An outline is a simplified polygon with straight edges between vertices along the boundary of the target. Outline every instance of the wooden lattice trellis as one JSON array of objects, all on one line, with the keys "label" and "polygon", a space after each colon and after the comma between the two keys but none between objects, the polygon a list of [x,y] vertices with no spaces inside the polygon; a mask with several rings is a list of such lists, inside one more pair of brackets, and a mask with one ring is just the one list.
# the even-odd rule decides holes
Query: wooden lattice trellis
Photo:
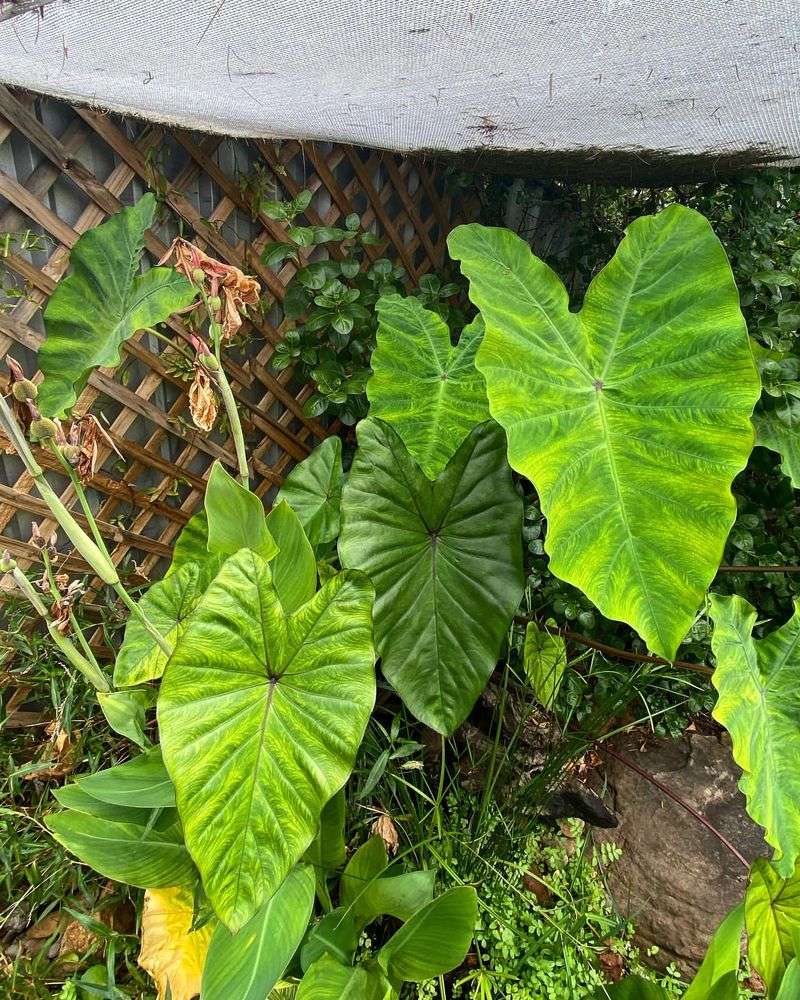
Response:
[{"label": "wooden lattice trellis", "polygon": [[[6,270],[4,285],[17,284],[25,293],[11,308],[0,309],[0,359],[12,354],[32,377],[36,370],[35,353],[42,337],[41,312],[55,286],[68,270],[70,249],[80,235],[152,188],[162,203],[159,227],[148,234],[147,248],[151,261],[159,257],[175,234],[188,235],[210,253],[255,275],[275,301],[275,308],[246,324],[248,342],[237,363],[227,365],[249,440],[255,491],[266,498],[280,483],[286,471],[332,429],[305,415],[302,406],[314,389],[299,384],[292,370],[271,373],[268,362],[281,335],[280,303],[295,267],[289,262],[277,274],[262,264],[258,253],[266,242],[285,240],[282,226],[253,208],[253,188],[271,198],[292,197],[305,188],[315,195],[305,214],[307,224],[332,226],[354,211],[384,242],[366,249],[370,259],[388,256],[407,270],[411,284],[444,261],[451,204],[435,166],[383,152],[326,144],[232,140],[127,120],[0,87],[0,234],[30,232],[41,240],[0,244],[0,266]],[[126,344],[123,364],[114,372],[95,372],[75,409],[102,412],[124,464],[108,448],[91,486],[99,524],[117,564],[130,557],[146,575],[156,572],[182,527],[201,502],[205,477],[214,457],[235,468],[233,444],[223,436],[198,432],[189,421],[185,384],[167,365],[162,343],[143,331]],[[28,540],[31,519],[46,519],[47,512],[15,457],[7,454],[0,465],[0,550],[6,548],[25,566],[37,557]],[[44,453],[39,457],[65,503],[73,506],[73,490]],[[85,567],[71,555],[65,567],[79,571]],[[2,364],[0,391],[7,392],[7,372]]]}]

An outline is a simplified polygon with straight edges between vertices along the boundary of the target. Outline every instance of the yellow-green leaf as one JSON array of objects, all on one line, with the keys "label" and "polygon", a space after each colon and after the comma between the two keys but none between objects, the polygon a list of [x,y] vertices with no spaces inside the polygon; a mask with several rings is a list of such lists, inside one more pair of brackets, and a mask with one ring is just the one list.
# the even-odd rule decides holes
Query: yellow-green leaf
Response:
[{"label": "yellow-green leaf", "polygon": [[317,830],[323,806],[347,780],[374,702],[375,690],[371,584],[361,573],[340,573],[292,615],[286,615],[271,580],[269,565],[254,552],[244,550],[227,560],[200,603],[166,667],[158,702],[158,718],[165,764],[173,781],[188,848],[201,872],[205,891],[218,915],[233,932],[242,927],[277,888],[308,847]]},{"label": "yellow-green leaf", "polygon": [[509,463],[535,484],[547,522],[546,548],[552,573],[582,589],[605,616],[632,624],[653,652],[673,659],[715,574],[737,509],[729,487],[751,452],[754,437],[750,416],[761,389],[726,252],[705,219],[694,211],[674,204],[656,215],[640,218],[630,225],[614,257],[591,282],[580,313],[570,311],[567,291],[555,273],[513,232],[472,224],[455,228],[447,242],[470,284],[470,297],[482,312],[486,329],[475,363],[486,379],[491,414],[507,430]]},{"label": "yellow-green leaf", "polygon": [[746,797],[748,814],[765,829],[765,838],[776,850],[776,866],[783,877],[790,877],[800,853],[800,651],[800,600],[795,601],[795,612],[790,620],[761,640],[754,640],[752,633],[757,617],[755,610],[744,598],[711,596],[711,613],[714,624],[712,647],[716,660],[712,681],[719,695],[713,717],[730,732],[734,760],[743,771],[739,786]]},{"label": "yellow-green leaf", "polygon": [[417,297],[392,294],[380,298],[376,305],[379,321],[376,348],[371,357],[372,375],[366,386],[371,416],[391,424],[427,477],[433,480],[440,474],[472,428],[489,419],[485,380],[475,367],[475,356],[483,335],[483,322],[479,316],[464,329],[457,346],[452,346],[450,332],[439,314],[425,308]]}]

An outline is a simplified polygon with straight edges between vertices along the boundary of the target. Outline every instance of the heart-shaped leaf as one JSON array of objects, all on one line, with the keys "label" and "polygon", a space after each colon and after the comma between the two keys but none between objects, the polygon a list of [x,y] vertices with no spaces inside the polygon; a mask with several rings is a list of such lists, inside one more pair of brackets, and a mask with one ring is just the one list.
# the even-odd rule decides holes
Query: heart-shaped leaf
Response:
[{"label": "heart-shaped leaf", "polygon": [[255,553],[245,549],[227,560],[196,610],[165,671],[158,702],[158,717],[165,762],[174,782],[188,848],[198,863],[207,895],[220,918],[236,932],[275,891],[314,838],[323,806],[348,779],[375,697],[374,658],[371,635],[372,586],[360,573],[340,573],[295,614],[286,617],[271,579],[268,564]]},{"label": "heart-shaped leaf", "polygon": [[202,979],[202,998],[208,1000],[264,1000],[281,977],[296,951],[307,928],[314,902],[314,873],[309,865],[295,867],[274,894],[238,933],[232,934],[223,924],[218,924],[211,939]]},{"label": "heart-shaped leaf", "polygon": [[503,430],[489,420],[472,431],[437,480],[431,482],[414,462],[396,432],[384,422],[369,419],[358,425],[359,447],[344,491],[339,552],[343,565],[364,570],[376,585],[375,634],[383,671],[415,716],[441,733],[451,733],[466,717],[496,664],[502,642],[523,590],[521,538],[522,502],[513,485],[506,461]]},{"label": "heart-shaped leaf", "polygon": [[546,626],[541,630],[536,623],[531,621],[527,624],[523,652],[523,666],[538,699],[545,708],[551,709],[560,688],[566,664],[566,647],[564,639],[557,633],[548,631]]},{"label": "heart-shaped leaf", "polygon": [[329,542],[336,538],[339,532],[340,512],[343,473],[341,439],[332,436],[327,438],[305,459],[293,468],[286,478],[276,498],[276,503],[285,500],[297,514],[311,544],[315,546]]},{"label": "heart-shaped leaf", "polygon": [[739,786],[747,800],[747,810],[753,820],[765,828],[765,839],[776,849],[776,864],[780,874],[789,878],[800,855],[800,772],[796,764],[800,756],[800,600],[795,601],[795,613],[789,621],[762,640],[755,640],[751,634],[757,618],[756,610],[743,598],[712,595],[710,613],[715,626],[711,643],[717,664],[711,679],[719,695],[712,715],[731,734],[733,758],[742,770]]},{"label": "heart-shaped leaf", "polygon": [[170,267],[154,267],[143,274],[138,274],[146,230],[153,224],[156,202],[155,196],[149,192],[132,207],[123,209],[107,221],[82,235],[70,252],[71,273],[57,284],[43,313],[46,336],[38,354],[38,364],[45,377],[39,389],[38,405],[45,416],[60,416],[72,407],[92,368],[119,365],[121,345],[138,330],[164,322],[174,312],[192,304],[197,293],[192,284]]},{"label": "heart-shaped leaf", "polygon": [[491,414],[507,430],[509,463],[534,483],[547,521],[546,547],[551,572],[583,590],[605,616],[632,624],[653,652],[673,659],[717,570],[737,510],[730,485],[747,460],[754,442],[750,415],[761,389],[726,252],[705,219],[694,211],[677,205],[631,223],[614,257],[592,281],[580,313],[570,312],[567,292],[560,280],[515,233],[473,224],[455,228],[447,242],[470,284],[470,297],[482,312],[486,329],[475,363],[486,379]]},{"label": "heart-shaped leaf", "polygon": [[753,863],[745,899],[745,921],[748,938],[748,959],[767,984],[769,997],[776,994],[789,964],[797,954],[796,949],[800,924],[800,864],[788,879],[781,878],[776,866],[762,857]]},{"label": "heart-shaped leaf", "polygon": [[418,298],[390,295],[380,298],[375,307],[379,318],[376,347],[370,361],[373,374],[366,386],[371,415],[393,425],[411,455],[431,480],[439,475],[472,428],[489,419],[485,380],[475,367],[475,356],[483,335],[483,321],[479,317],[465,328],[456,347],[452,347],[449,329],[439,314],[425,308]]}]

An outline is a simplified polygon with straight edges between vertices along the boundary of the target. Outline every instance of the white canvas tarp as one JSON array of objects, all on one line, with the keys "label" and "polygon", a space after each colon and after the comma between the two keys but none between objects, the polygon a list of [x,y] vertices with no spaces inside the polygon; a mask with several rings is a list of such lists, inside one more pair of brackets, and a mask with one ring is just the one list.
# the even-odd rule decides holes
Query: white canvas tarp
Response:
[{"label": "white canvas tarp", "polygon": [[726,157],[742,153],[756,161],[800,156],[800,0],[452,0],[281,0],[51,0],[41,11],[14,15],[14,0],[0,1],[0,81],[52,95],[190,128],[235,135],[327,139],[404,151],[473,149],[554,152],[637,151]]}]

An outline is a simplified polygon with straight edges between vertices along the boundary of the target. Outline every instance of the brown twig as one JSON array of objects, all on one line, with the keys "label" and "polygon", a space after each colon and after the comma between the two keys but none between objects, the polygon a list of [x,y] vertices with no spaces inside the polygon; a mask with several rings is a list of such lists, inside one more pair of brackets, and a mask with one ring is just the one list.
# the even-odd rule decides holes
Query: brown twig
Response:
[{"label": "brown twig", "polygon": [[597,749],[609,755],[655,786],[706,828],[738,859],[745,868],[749,869],[750,864],[731,842],[718,830],[699,812],[652,775],[635,763],[606,745],[599,745]]},{"label": "brown twig", "polygon": [[734,573],[796,573],[800,572],[800,565],[721,565],[718,570],[719,572]]},{"label": "brown twig", "polygon": [[[713,668],[702,664],[679,660],[668,660],[664,658],[648,654],[640,654],[628,651],[575,633],[567,629],[547,625],[547,631],[558,634],[571,641],[599,651],[611,657],[629,661],[671,666],[692,671],[707,676],[712,676]],[[533,616],[517,616],[514,620],[522,624],[534,620]]]}]

